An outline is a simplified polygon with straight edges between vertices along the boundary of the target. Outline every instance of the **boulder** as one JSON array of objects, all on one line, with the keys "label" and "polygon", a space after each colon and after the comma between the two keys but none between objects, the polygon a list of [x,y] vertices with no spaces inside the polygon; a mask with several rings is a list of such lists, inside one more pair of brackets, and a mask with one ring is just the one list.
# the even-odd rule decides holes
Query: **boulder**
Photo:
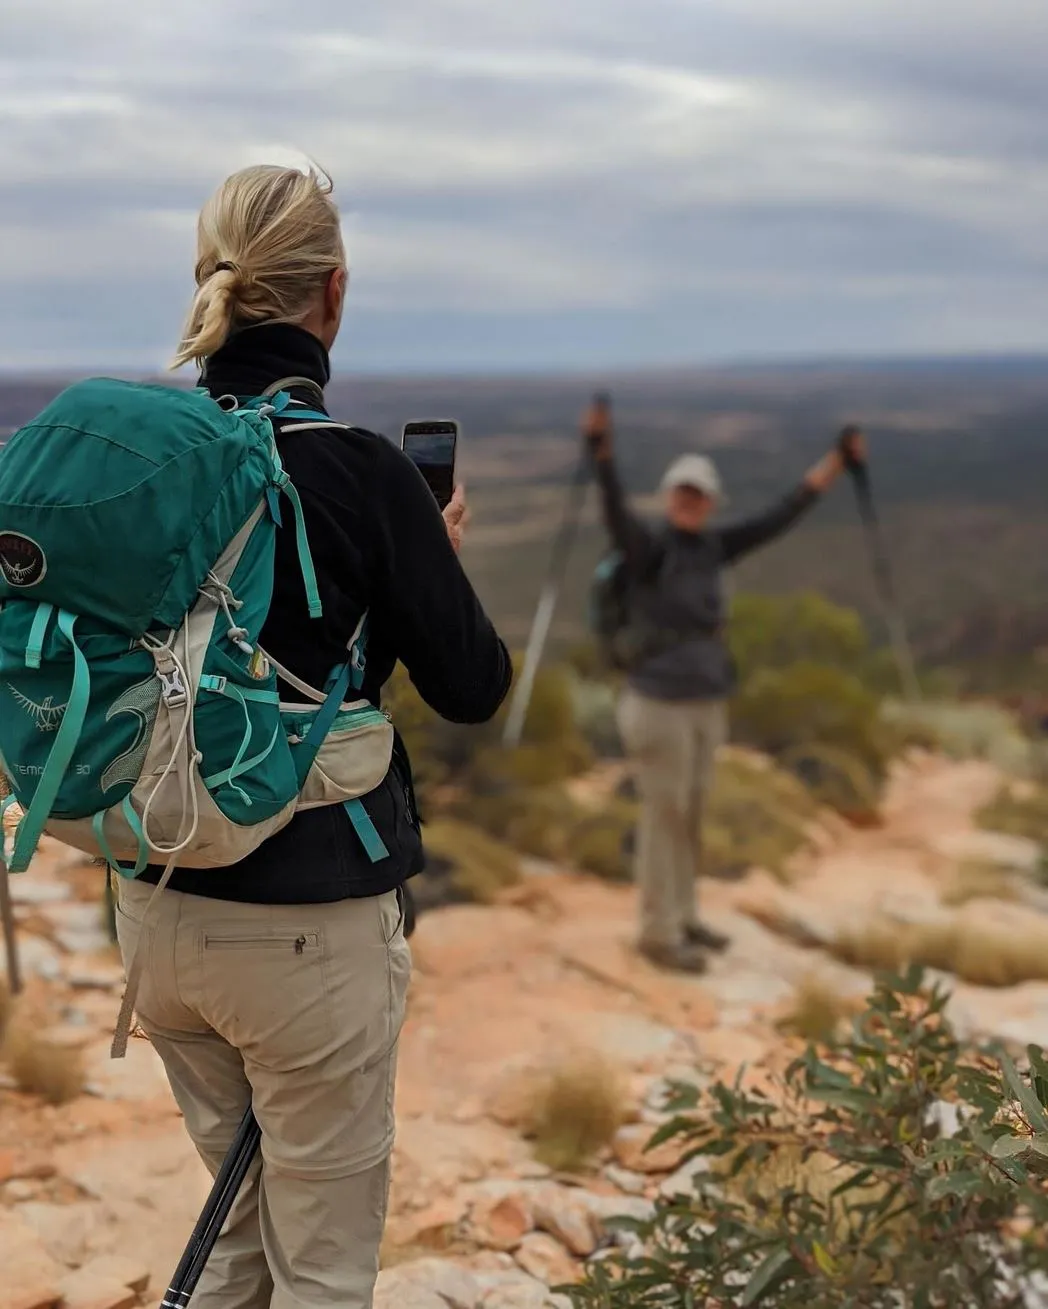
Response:
[{"label": "boulder", "polygon": [[551,1302],[549,1290],[545,1283],[520,1270],[479,1274],[477,1280],[481,1288],[481,1296],[476,1309],[547,1309]]},{"label": "boulder", "polygon": [[140,1297],[135,1290],[123,1284],[122,1280],[103,1271],[97,1273],[89,1266],[66,1275],[61,1284],[62,1309],[135,1309],[140,1303]]},{"label": "boulder", "polygon": [[525,1235],[534,1229],[534,1215],[530,1205],[522,1195],[511,1194],[498,1198],[482,1199],[472,1208],[469,1223],[471,1235],[479,1244],[489,1249],[510,1252],[518,1247]]},{"label": "boulder", "polygon": [[31,1227],[10,1209],[0,1208],[0,1309],[51,1309],[59,1304],[63,1296],[62,1278],[67,1271],[51,1257]]},{"label": "boulder", "polygon": [[597,1233],[583,1193],[549,1184],[536,1192],[533,1205],[535,1227],[553,1237],[575,1255],[585,1257],[591,1254],[597,1246]]},{"label": "boulder", "polygon": [[654,1133],[651,1124],[627,1124],[619,1130],[613,1141],[613,1148],[616,1158],[621,1166],[634,1173],[670,1173],[679,1166],[688,1147],[679,1139],[666,1142],[651,1150],[646,1149]]},{"label": "boulder", "polygon": [[524,1271],[549,1286],[557,1286],[576,1281],[580,1275],[578,1266],[561,1244],[551,1236],[537,1231],[525,1237],[515,1255],[517,1262]]},{"label": "boulder", "polygon": [[431,1309],[428,1296],[436,1302],[433,1309],[475,1309],[481,1293],[480,1285],[472,1273],[448,1260],[427,1258],[398,1266],[381,1274],[376,1290],[375,1309]]}]

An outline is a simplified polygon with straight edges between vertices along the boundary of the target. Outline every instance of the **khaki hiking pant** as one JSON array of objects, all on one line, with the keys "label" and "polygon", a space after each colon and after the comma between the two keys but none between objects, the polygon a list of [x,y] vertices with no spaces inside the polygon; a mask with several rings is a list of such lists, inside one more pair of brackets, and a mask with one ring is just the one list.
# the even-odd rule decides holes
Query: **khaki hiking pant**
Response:
[{"label": "khaki hiking pant", "polygon": [[632,762],[641,804],[635,859],[635,878],[640,894],[640,941],[649,946],[672,946],[682,942],[686,928],[697,924],[696,878],[701,869],[703,812],[713,779],[716,752],[727,737],[727,710],[724,701],[667,702],[650,699],[628,688],[619,703],[619,731]]},{"label": "khaki hiking pant", "polygon": [[144,929],[146,960],[136,1008],[141,1025],[160,1055],[190,1135],[212,1176],[217,1172],[250,1101],[262,1130],[261,1150],[193,1298],[193,1309],[294,1309],[305,1306],[371,1309],[387,1205],[393,1137],[396,1056],[410,971],[410,952],[403,936],[402,908],[398,893],[331,904],[272,906],[232,903],[164,890],[143,930],[142,919],[154,887],[139,882],[121,882],[117,920],[121,951],[127,965]]}]

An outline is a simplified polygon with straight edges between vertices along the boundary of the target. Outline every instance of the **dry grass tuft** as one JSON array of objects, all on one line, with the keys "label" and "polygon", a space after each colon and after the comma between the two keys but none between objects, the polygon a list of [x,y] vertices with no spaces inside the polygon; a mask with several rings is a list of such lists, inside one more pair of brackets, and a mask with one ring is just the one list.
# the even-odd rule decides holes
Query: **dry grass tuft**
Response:
[{"label": "dry grass tuft", "polygon": [[1016,874],[993,863],[972,860],[961,863],[950,880],[942,890],[940,897],[943,906],[958,908],[974,899],[994,899],[1012,902],[1021,901],[1019,881]]},{"label": "dry grass tuft", "polygon": [[1028,924],[985,921],[959,916],[923,924],[904,924],[885,918],[871,918],[867,923],[841,932],[834,945],[834,953],[845,962],[864,968],[893,971],[914,963],[945,972],[971,983],[991,987],[1008,987],[1032,980],[1048,980],[1048,925],[1032,916]]},{"label": "dry grass tuft", "polygon": [[856,1011],[857,1006],[851,997],[842,995],[830,977],[814,972],[807,975],[798,983],[788,1012],[780,1022],[781,1029],[806,1041],[824,1045],[832,1044],[839,1033],[842,1023]]},{"label": "dry grass tuft", "polygon": [[51,1105],[62,1105],[77,1097],[84,1089],[85,1075],[81,1051],[47,1041],[28,1019],[20,1016],[9,1024],[3,1044],[2,1055],[10,1073],[20,1090],[38,1096]]},{"label": "dry grass tuft", "polygon": [[1048,845],[1048,787],[1038,786],[1026,790],[1010,785],[1003,786],[994,799],[980,810],[977,816],[978,825],[984,829],[1024,838]]},{"label": "dry grass tuft", "polygon": [[599,1151],[609,1144],[626,1117],[626,1093],[618,1071],[598,1056],[592,1055],[561,1064],[536,1083],[531,1101],[524,1116],[525,1133],[534,1140],[536,1159],[557,1171],[574,1172],[585,1168]]}]

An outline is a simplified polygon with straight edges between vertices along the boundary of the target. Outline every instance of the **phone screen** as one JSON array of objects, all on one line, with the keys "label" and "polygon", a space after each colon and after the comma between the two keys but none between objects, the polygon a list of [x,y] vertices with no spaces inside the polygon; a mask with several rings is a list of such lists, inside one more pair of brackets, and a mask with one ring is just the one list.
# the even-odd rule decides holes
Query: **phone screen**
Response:
[{"label": "phone screen", "polygon": [[457,424],[451,421],[436,420],[428,422],[409,423],[404,427],[402,449],[416,465],[433,493],[440,508],[444,509],[453,497],[455,482],[455,466],[458,432]]}]

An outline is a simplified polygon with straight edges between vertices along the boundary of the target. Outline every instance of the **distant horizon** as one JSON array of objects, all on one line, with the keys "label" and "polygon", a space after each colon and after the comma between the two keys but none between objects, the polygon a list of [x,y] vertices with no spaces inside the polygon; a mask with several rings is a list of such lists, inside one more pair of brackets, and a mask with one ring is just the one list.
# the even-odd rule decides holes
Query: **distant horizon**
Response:
[{"label": "distant horizon", "polygon": [[[613,363],[561,367],[536,365],[517,369],[377,367],[353,370],[334,357],[332,381],[351,378],[358,380],[428,382],[456,379],[490,382],[524,380],[569,380],[614,374],[622,380],[692,375],[828,372],[929,369],[971,367],[1048,368],[1048,350],[997,350],[990,348],[899,353],[877,352],[853,352],[739,356],[712,359],[639,364]],[[140,380],[157,380],[168,377],[190,383],[193,370],[170,373],[162,366],[127,365],[112,361],[107,363],[7,367],[0,361],[0,384],[18,381],[49,382],[113,373]]]}]

